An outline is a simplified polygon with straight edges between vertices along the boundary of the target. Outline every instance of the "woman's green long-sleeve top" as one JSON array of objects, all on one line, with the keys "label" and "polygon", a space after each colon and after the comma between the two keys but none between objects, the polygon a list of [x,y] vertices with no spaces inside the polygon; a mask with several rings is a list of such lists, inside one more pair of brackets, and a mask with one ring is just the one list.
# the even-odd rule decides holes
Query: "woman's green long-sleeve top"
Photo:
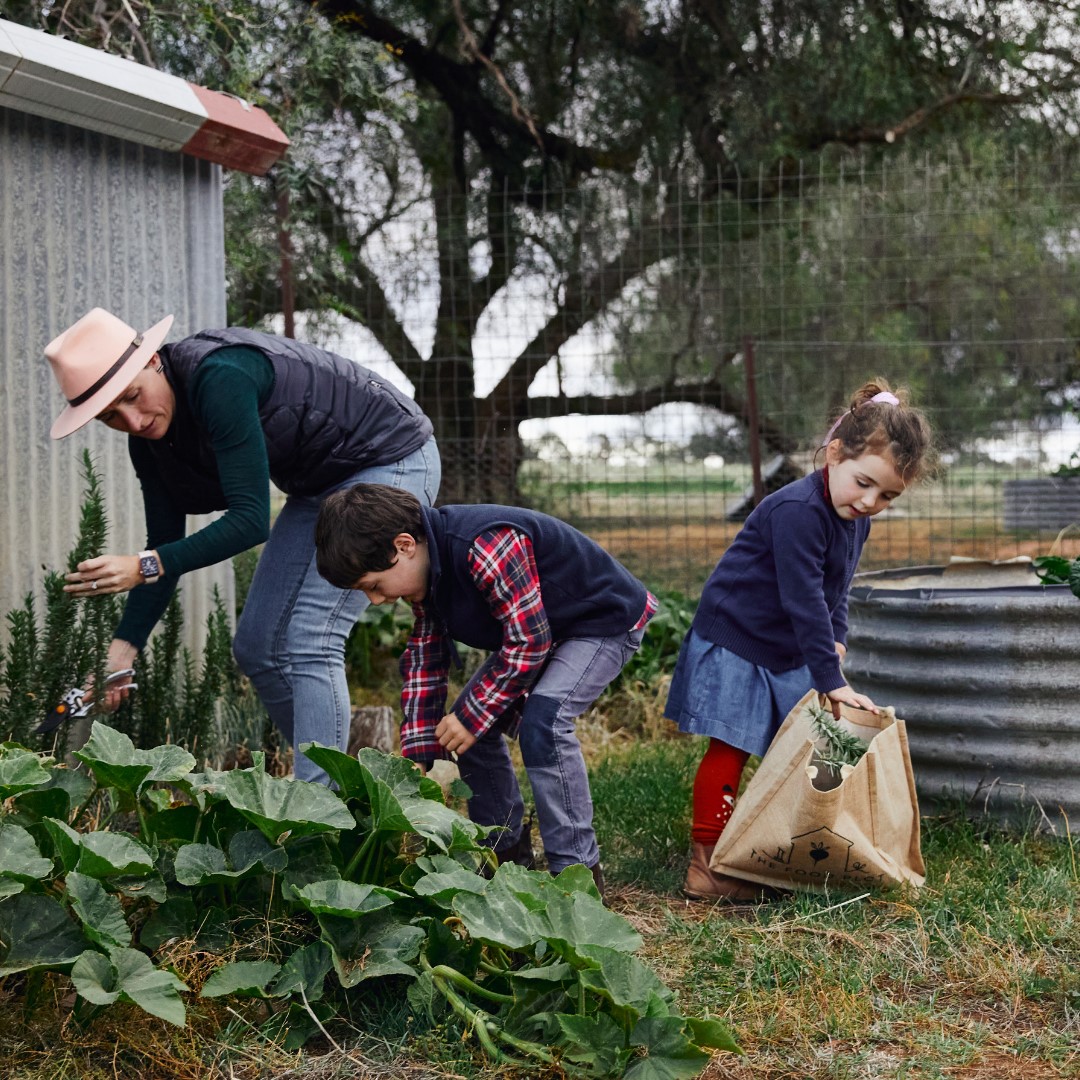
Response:
[{"label": "woman's green long-sleeve top", "polygon": [[129,438],[129,454],[141,485],[145,510],[148,548],[158,551],[166,573],[156,584],[137,587],[130,594],[115,636],[141,649],[167,606],[181,574],[221,562],[266,540],[270,523],[270,477],[266,445],[258,409],[274,388],[274,371],[268,358],[256,348],[233,346],[216,350],[200,366],[191,382],[189,397],[190,408],[213,449],[227,507],[222,516],[190,536],[186,536],[186,515],[174,502],[158,475],[158,466],[145,439]]}]

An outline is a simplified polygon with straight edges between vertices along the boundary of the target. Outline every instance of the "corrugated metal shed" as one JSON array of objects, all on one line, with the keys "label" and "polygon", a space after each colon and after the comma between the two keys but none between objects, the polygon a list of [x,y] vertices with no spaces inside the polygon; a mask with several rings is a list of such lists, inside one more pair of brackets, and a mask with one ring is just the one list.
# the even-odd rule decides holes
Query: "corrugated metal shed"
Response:
[{"label": "corrugated metal shed", "polygon": [[[3,370],[2,419],[4,450],[0,464],[5,511],[0,526],[3,572],[0,576],[0,611],[6,613],[41,582],[41,566],[61,568],[75,536],[81,495],[80,460],[83,448],[90,448],[104,478],[111,523],[111,551],[136,552],[145,544],[141,493],[127,458],[126,439],[95,423],[59,443],[49,439],[49,426],[64,404],[42,352],[44,344],[93,305],[106,306],[142,329],[172,309],[177,315],[174,336],[225,322],[221,168],[189,158],[0,108],[0,361]],[[230,568],[220,565],[189,576],[182,595],[189,624],[202,625],[213,583],[232,596]]]},{"label": "corrugated metal shed", "polygon": [[[94,423],[60,443],[49,439],[49,426],[64,404],[42,353],[45,343],[95,305],[107,308],[142,330],[170,312],[177,316],[169,339],[225,322],[224,225],[220,160],[260,173],[283,151],[288,142],[263,112],[248,109],[251,131],[240,130],[245,119],[214,120],[204,102],[223,95],[198,94],[184,81],[0,20],[0,372],[2,411],[0,478],[4,513],[0,528],[0,617],[41,585],[41,567],[61,568],[75,536],[82,490],[80,460],[83,447],[89,447],[103,477],[111,523],[111,551],[136,552],[145,542],[141,493],[127,458],[126,439]],[[224,564],[187,576],[182,594],[192,645],[199,641],[215,583],[232,602],[232,569]],[[181,150],[207,131],[194,155]]]}]

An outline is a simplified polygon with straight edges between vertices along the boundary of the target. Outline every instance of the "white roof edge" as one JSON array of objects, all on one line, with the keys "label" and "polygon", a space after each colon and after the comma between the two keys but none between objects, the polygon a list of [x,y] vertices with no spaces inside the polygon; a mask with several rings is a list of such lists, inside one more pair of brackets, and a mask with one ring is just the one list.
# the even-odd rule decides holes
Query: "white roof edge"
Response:
[{"label": "white roof edge", "polygon": [[181,148],[206,120],[208,113],[189,84],[179,77],[6,20],[0,20],[0,105],[162,148]]},{"label": "white roof edge", "polygon": [[6,31],[6,27],[10,24],[0,19],[0,91],[14,69],[21,55],[16,48],[14,41]]}]

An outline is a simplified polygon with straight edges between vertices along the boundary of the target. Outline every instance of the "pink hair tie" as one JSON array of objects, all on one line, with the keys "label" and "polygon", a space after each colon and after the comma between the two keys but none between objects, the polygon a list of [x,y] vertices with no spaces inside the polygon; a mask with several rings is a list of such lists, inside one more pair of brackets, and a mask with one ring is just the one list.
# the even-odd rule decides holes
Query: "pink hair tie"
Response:
[{"label": "pink hair tie", "polygon": [[[895,395],[888,391],[883,391],[874,395],[869,401],[862,403],[883,403],[895,406],[900,404],[899,400]],[[827,446],[844,418],[849,414],[844,412],[834,423],[827,433],[821,445],[823,447]]]}]

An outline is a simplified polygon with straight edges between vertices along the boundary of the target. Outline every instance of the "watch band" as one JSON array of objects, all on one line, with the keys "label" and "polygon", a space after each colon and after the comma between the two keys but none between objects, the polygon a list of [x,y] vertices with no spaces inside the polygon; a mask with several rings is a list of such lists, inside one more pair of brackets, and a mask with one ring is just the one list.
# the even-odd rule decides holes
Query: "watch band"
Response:
[{"label": "watch band", "polygon": [[150,584],[155,582],[161,577],[161,569],[159,560],[153,551],[145,550],[138,553],[140,573],[143,579],[143,584]]}]

